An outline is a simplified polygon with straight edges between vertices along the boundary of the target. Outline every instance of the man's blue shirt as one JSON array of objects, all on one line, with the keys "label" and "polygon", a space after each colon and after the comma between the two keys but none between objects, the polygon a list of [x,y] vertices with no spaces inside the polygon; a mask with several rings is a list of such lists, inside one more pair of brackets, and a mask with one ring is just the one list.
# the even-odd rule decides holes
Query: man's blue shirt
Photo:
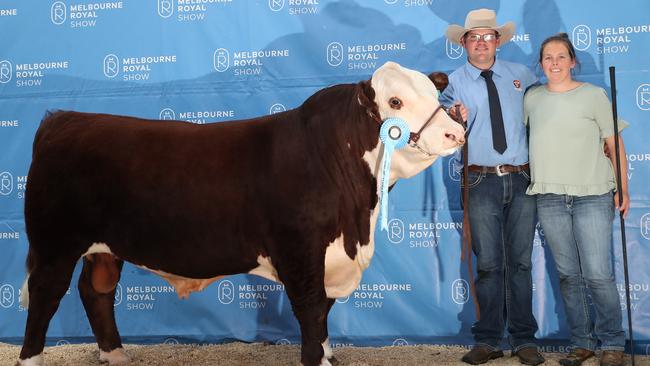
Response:
[{"label": "man's blue shirt", "polygon": [[494,82],[498,91],[502,112],[506,136],[507,148],[505,152],[501,154],[494,150],[492,143],[492,132],[490,118],[490,111],[485,80],[480,75],[482,70],[477,68],[468,62],[449,75],[449,83],[440,97],[440,102],[447,107],[451,106],[454,102],[462,102],[468,110],[468,126],[470,133],[468,138],[469,160],[470,165],[494,166],[502,164],[521,165],[528,162],[528,146],[526,132],[526,127],[523,120],[523,103],[524,93],[529,86],[535,84],[538,79],[534,73],[524,65],[503,61],[497,59],[491,68]]}]

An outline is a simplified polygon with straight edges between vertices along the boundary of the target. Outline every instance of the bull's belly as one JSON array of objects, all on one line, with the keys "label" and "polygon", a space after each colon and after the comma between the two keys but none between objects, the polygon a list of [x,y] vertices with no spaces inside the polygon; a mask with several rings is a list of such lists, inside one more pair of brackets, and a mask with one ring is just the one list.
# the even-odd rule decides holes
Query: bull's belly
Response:
[{"label": "bull's belly", "polygon": [[[358,243],[355,258],[350,258],[345,251],[342,236],[331,242],[326,250],[325,263],[324,287],[328,298],[339,298],[347,296],[357,288],[361,279],[363,270],[367,269],[374,252],[374,246],[372,241],[367,245],[361,247]],[[201,291],[214,282],[226,276],[219,276],[201,279],[190,278],[179,275],[145,267],[146,266],[137,266],[160,276],[172,285],[180,298],[188,297],[191,292]],[[276,282],[281,282],[271,257],[258,256],[258,266],[247,272]],[[82,256],[98,253],[104,253],[113,254],[108,244],[102,243],[93,243]]]}]

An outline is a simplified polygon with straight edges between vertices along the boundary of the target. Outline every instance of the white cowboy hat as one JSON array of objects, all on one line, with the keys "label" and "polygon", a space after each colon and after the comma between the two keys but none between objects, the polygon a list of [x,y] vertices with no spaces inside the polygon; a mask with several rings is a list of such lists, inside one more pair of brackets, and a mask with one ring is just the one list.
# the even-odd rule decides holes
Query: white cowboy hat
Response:
[{"label": "white cowboy hat", "polygon": [[446,32],[446,36],[452,43],[459,44],[461,43],[461,38],[468,32],[473,29],[492,29],[498,32],[501,46],[512,38],[515,30],[515,26],[514,22],[508,22],[497,28],[496,18],[496,14],[493,10],[487,9],[477,9],[469,12],[466,18],[464,27],[454,24],[449,25]]}]

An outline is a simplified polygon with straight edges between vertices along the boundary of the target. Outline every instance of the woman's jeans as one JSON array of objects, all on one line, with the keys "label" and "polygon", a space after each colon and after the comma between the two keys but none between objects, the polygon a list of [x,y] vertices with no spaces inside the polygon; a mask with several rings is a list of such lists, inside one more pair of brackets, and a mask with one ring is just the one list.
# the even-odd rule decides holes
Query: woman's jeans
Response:
[{"label": "woman's jeans", "polygon": [[526,172],[512,173],[502,176],[491,173],[470,172],[467,180],[470,187],[468,208],[471,230],[473,251],[477,259],[477,277],[475,283],[477,300],[480,307],[480,318],[472,327],[475,343],[498,348],[502,340],[506,321],[509,334],[510,345],[515,352],[525,347],[535,346],[534,335],[538,328],[532,312],[532,284],[531,263],[532,247],[536,222],[536,208],[535,197],[524,194],[529,183],[529,177]]},{"label": "woman's jeans", "polygon": [[[571,334],[571,342],[573,346],[591,350],[595,349],[599,339],[603,350],[624,350],[625,335],[622,329],[622,318],[619,295],[615,283],[612,265],[612,229],[614,214],[613,194],[609,192],[603,195],[577,196],[550,194],[537,194],[537,205],[539,218],[545,237],[546,242],[550,247],[559,273],[560,287]],[[595,324],[590,318],[589,304],[586,291],[590,293],[595,312]]]}]

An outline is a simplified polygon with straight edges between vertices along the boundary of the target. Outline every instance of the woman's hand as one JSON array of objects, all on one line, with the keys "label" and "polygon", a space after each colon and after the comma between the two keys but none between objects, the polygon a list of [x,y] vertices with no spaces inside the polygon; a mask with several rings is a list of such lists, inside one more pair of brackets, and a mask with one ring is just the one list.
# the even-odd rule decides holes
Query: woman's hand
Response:
[{"label": "woman's hand", "polygon": [[621,178],[620,184],[623,200],[619,203],[619,193],[615,192],[614,200],[616,208],[623,214],[623,218],[627,216],[630,205],[630,201],[628,189],[628,166],[625,147],[622,137],[618,135],[619,143],[619,159],[616,159],[615,146],[615,135],[605,138],[605,144],[606,156],[611,160],[614,171],[614,175],[616,176],[617,169],[620,162]]},{"label": "woman's hand", "polygon": [[615,207],[622,213],[624,218],[626,218],[628,214],[628,212],[630,205],[629,193],[627,191],[623,191],[622,198],[623,196],[623,200],[622,204],[619,204],[619,194],[618,192],[614,192],[614,199]]}]

